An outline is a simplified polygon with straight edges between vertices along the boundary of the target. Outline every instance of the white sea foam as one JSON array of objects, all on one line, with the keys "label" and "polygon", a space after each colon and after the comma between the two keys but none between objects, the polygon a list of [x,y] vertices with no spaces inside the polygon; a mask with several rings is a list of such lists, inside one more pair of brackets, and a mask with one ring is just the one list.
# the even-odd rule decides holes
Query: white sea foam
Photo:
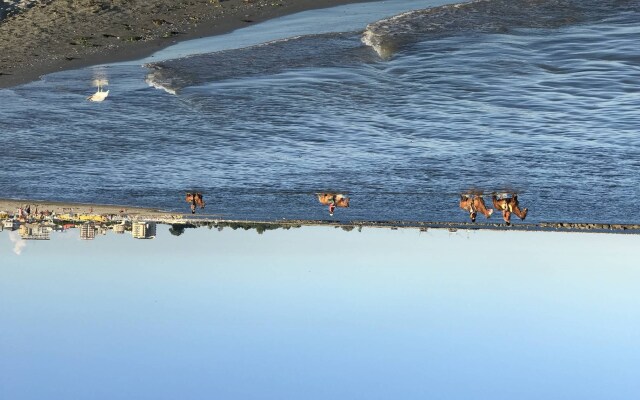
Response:
[{"label": "white sea foam", "polygon": [[149,86],[154,88],[157,89],[163,90],[168,93],[173,95],[177,95],[177,90],[167,86],[166,84],[158,82],[156,77],[155,72],[151,72],[146,76],[145,81]]},{"label": "white sea foam", "polygon": [[379,56],[385,59],[391,57],[402,43],[409,35],[422,31],[430,31],[435,30],[435,26],[419,26],[421,17],[427,14],[436,15],[453,8],[458,8],[467,3],[458,3],[460,4],[447,5],[420,10],[415,10],[409,11],[387,18],[377,21],[368,25],[362,35],[361,41],[366,45],[371,47],[377,52]]}]

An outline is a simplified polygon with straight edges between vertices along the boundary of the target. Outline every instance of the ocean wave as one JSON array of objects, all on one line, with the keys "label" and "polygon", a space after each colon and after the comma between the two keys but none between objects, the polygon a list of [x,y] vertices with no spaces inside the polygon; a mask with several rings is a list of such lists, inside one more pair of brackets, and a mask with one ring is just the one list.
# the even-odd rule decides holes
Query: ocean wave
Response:
[{"label": "ocean wave", "polygon": [[146,75],[145,81],[149,86],[166,92],[173,95],[177,95],[177,88],[182,86],[176,78],[171,69],[169,69],[158,64],[146,64],[145,67],[151,69],[152,71]]},{"label": "ocean wave", "polygon": [[640,0],[477,0],[469,2],[454,4],[407,12],[369,24],[363,32],[334,33],[292,37],[243,48],[196,55],[145,65],[149,70],[145,81],[151,86],[175,95],[185,87],[206,85],[211,83],[262,75],[274,75],[288,70],[312,67],[341,67],[353,64],[376,62],[380,57],[387,59],[408,46],[433,38],[472,33],[508,33],[521,29],[555,29],[586,22],[609,18],[629,12],[632,20],[640,20]]},{"label": "ocean wave", "polygon": [[404,47],[423,40],[428,36],[454,35],[469,32],[494,33],[506,33],[514,29],[531,28],[556,28],[608,17],[613,13],[624,12],[640,12],[640,1],[636,0],[476,0],[469,2],[449,5],[407,12],[369,24],[360,38],[364,44],[373,48],[381,58],[388,58]]},{"label": "ocean wave", "polygon": [[144,65],[150,70],[145,81],[151,86],[176,94],[185,87],[196,86],[233,79],[268,74],[275,74],[288,70],[309,67],[323,67],[342,66],[349,63],[358,63],[376,60],[368,49],[363,47],[359,41],[357,32],[347,32],[293,37],[244,48],[203,54]]}]

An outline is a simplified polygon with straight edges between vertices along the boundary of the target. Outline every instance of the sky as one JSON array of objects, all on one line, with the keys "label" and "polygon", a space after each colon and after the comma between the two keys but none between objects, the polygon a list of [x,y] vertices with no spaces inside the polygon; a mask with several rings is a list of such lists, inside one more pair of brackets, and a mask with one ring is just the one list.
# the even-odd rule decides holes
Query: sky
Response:
[{"label": "sky", "polygon": [[61,234],[47,242],[30,242],[18,257],[6,231],[0,235],[0,398],[20,399],[63,398],[131,398],[142,399],[209,398],[276,399],[289,398],[447,398],[533,399],[546,398],[627,399],[640,392],[640,319],[639,268],[635,261],[640,236],[607,234],[471,231],[366,229],[347,232],[328,226],[264,232],[194,229],[177,238],[162,227],[156,240],[135,240],[128,235],[111,234],[92,241],[79,241],[79,234]]}]

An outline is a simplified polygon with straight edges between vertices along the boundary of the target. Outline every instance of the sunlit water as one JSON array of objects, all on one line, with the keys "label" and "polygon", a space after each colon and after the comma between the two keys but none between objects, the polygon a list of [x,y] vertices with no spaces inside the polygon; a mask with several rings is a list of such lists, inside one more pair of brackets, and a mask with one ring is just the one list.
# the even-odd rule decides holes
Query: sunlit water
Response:
[{"label": "sunlit water", "polygon": [[465,232],[371,229],[347,232],[328,227],[270,231],[260,235],[252,231],[189,229],[180,237],[171,236],[164,226],[155,240],[134,240],[129,234],[101,236],[91,241],[80,241],[77,229],[58,234],[49,241],[29,241],[17,257],[5,231],[0,233],[0,398],[14,400],[59,399],[426,399],[569,399],[634,400],[640,392],[640,303],[637,235],[577,234],[522,232]]},{"label": "sunlit water", "polygon": [[[0,196],[127,204],[185,210],[183,191],[195,189],[205,192],[209,211],[230,218],[327,218],[326,210],[315,202],[314,192],[334,190],[351,194],[351,207],[335,214],[336,219],[399,220],[464,220],[468,217],[456,207],[460,191],[519,191],[521,205],[528,208],[531,222],[558,220],[639,223],[640,108],[640,12],[639,1],[525,2],[482,1],[470,8],[437,9],[433,16],[414,15],[392,20],[390,33],[373,25],[369,31],[387,38],[385,51],[363,44],[363,31],[312,35],[244,49],[211,53],[147,66],[125,64],[46,75],[42,81],[0,92],[0,134],[5,144],[0,158],[5,167],[0,175]],[[85,102],[92,78],[108,77],[110,96],[101,104]]]}]

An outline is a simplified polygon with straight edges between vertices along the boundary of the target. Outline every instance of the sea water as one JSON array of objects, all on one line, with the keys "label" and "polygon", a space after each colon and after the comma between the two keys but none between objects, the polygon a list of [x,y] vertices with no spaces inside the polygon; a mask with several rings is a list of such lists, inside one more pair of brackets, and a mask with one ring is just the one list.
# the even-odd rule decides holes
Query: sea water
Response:
[{"label": "sea water", "polygon": [[[0,136],[3,142],[0,197],[124,204],[187,211],[183,193],[193,190],[204,192],[208,212],[227,218],[296,219],[330,218],[314,197],[316,192],[335,191],[351,196],[351,208],[338,210],[333,219],[465,221],[469,217],[457,207],[460,193],[517,192],[522,206],[529,208],[528,221],[639,222],[640,108],[640,1],[588,0],[483,0],[461,4],[419,2],[386,16],[380,15],[367,26],[310,30],[307,36],[292,28],[290,37],[285,34],[296,15],[279,22],[279,35],[241,45],[177,58],[149,58],[140,63],[122,63],[46,75],[39,81],[0,92]],[[108,79],[110,96],[102,103],[86,102],[94,79]]]}]

